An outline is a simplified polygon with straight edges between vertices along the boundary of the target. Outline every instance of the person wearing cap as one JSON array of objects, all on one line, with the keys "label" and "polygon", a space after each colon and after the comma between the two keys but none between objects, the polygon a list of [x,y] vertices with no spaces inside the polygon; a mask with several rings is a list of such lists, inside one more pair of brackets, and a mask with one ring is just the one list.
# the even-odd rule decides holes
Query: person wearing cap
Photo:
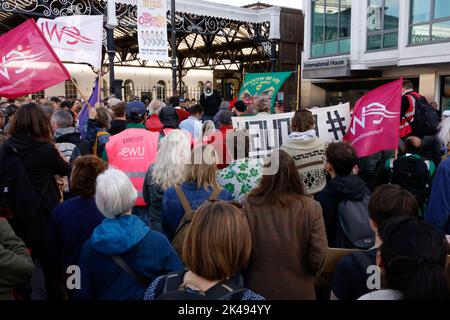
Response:
[{"label": "person wearing cap", "polygon": [[179,127],[183,130],[190,133],[194,138],[195,139],[201,138],[202,134],[202,122],[201,122],[203,111],[202,113],[202,108],[199,104],[192,106],[190,110],[190,116],[185,120],[181,122]]},{"label": "person wearing cap", "polygon": [[111,137],[106,145],[103,155],[103,159],[109,162],[110,165],[124,172],[130,179],[138,194],[132,213],[140,217],[144,222],[148,224],[148,207],[143,197],[143,185],[147,170],[155,161],[158,148],[159,133],[147,131],[144,124],[146,120],[146,108],[144,103],[140,101],[130,101],[126,108],[126,118],[128,122],[127,129]]},{"label": "person wearing cap", "polygon": [[239,117],[243,116],[247,116],[247,107],[243,100],[239,100],[235,102],[234,107],[233,109],[235,114]]}]

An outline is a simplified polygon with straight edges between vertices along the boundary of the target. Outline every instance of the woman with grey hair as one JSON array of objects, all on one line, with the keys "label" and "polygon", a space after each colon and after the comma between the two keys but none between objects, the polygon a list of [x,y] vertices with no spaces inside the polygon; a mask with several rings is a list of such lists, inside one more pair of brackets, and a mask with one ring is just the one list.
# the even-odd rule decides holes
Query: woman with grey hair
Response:
[{"label": "woman with grey hair", "polygon": [[217,129],[219,129],[221,125],[219,120],[221,116],[222,113],[229,110],[229,106],[230,106],[229,102],[225,101],[222,101],[219,109],[218,113],[214,116],[213,121],[216,128]]},{"label": "woman with grey hair", "polygon": [[266,115],[270,114],[270,104],[271,102],[269,97],[260,95],[261,96],[257,96],[253,103],[251,108],[251,112],[252,114],[261,115]]},{"label": "woman with grey hair", "polygon": [[161,109],[166,106],[166,104],[160,100],[153,100],[149,105],[149,112],[151,115],[147,120],[145,124],[146,128],[150,131],[155,132],[160,132],[160,131],[163,127],[163,125],[159,119],[158,115]]},{"label": "woman with grey hair", "polygon": [[97,177],[96,186],[95,202],[100,212],[104,215],[105,219],[94,231],[90,239],[84,244],[80,259],[81,281],[81,288],[77,293],[76,298],[90,300],[143,300],[144,291],[155,278],[173,271],[183,271],[183,265],[167,238],[159,232],[153,231],[138,217],[131,214],[137,196],[137,192],[128,177],[122,171],[115,169],[109,169]]}]

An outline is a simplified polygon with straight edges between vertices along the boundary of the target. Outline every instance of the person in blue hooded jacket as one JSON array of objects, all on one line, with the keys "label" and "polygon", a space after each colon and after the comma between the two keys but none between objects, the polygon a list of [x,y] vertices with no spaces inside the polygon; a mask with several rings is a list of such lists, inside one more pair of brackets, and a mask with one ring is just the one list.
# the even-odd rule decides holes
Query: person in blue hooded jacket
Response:
[{"label": "person in blue hooded jacket", "polygon": [[[432,186],[430,199],[428,205],[427,212],[425,216],[425,220],[432,225],[438,230],[438,231],[450,236],[450,195],[448,191],[450,187],[450,157],[448,159],[440,163],[434,178]],[[443,120],[440,126],[440,130],[438,136],[442,143],[448,148],[450,145],[450,118]]]},{"label": "person in blue hooded jacket", "polygon": [[[137,196],[137,192],[129,179],[122,171],[115,169],[109,169],[97,177],[95,202],[100,211],[106,218],[94,231],[92,237],[84,244],[80,259],[81,287],[76,294],[76,298],[86,300],[143,300],[146,283],[150,283],[157,277],[173,271],[183,271],[183,266],[178,256],[172,246],[163,234],[153,231],[136,216],[130,214]],[[120,257],[118,262],[116,257]]]}]

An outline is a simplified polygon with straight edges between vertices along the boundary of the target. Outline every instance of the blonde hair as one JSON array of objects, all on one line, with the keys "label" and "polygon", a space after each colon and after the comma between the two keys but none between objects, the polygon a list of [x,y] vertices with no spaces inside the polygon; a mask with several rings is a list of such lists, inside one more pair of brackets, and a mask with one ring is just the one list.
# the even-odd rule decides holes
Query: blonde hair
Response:
[{"label": "blonde hair", "polygon": [[166,104],[160,100],[154,100],[150,103],[149,107],[151,114],[155,115],[159,115],[158,114],[162,107],[166,106]]},{"label": "blonde hair", "polygon": [[208,120],[203,123],[202,132],[203,130],[203,136],[206,137],[210,136],[212,134],[216,131],[214,123],[212,120]]},{"label": "blonde hair", "polygon": [[190,158],[190,140],[188,136],[184,131],[176,129],[171,131],[170,133],[161,140],[160,147],[158,151],[156,160],[153,166],[152,177],[153,182],[162,189],[166,190],[171,187],[177,186],[183,182],[186,166],[189,162]]},{"label": "blonde hair", "polygon": [[219,189],[220,187],[216,179],[217,167],[218,162],[219,164],[219,158],[215,149],[212,145],[202,145],[202,146],[195,147],[191,153],[191,163],[187,166],[185,174],[185,182],[197,183],[196,184],[198,188],[203,187],[207,192],[209,187],[211,187],[215,189]]}]

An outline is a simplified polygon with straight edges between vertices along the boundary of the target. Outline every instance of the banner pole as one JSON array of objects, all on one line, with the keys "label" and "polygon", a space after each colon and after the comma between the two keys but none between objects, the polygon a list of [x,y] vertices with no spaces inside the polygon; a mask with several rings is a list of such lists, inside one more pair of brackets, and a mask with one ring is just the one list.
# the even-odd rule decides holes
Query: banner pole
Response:
[{"label": "banner pole", "polygon": [[93,107],[90,104],[88,100],[83,93],[82,93],[75,80],[71,77],[70,79],[71,81],[74,85],[82,98],[90,109]]},{"label": "banner pole", "polygon": [[98,93],[97,100],[99,104],[101,102],[102,94],[102,85],[103,83],[102,78],[102,74],[100,69],[98,76]]},{"label": "banner pole", "polygon": [[300,104],[300,79],[301,75],[300,68],[302,66],[298,65],[297,70],[297,86],[296,105],[296,110],[299,110]]}]

